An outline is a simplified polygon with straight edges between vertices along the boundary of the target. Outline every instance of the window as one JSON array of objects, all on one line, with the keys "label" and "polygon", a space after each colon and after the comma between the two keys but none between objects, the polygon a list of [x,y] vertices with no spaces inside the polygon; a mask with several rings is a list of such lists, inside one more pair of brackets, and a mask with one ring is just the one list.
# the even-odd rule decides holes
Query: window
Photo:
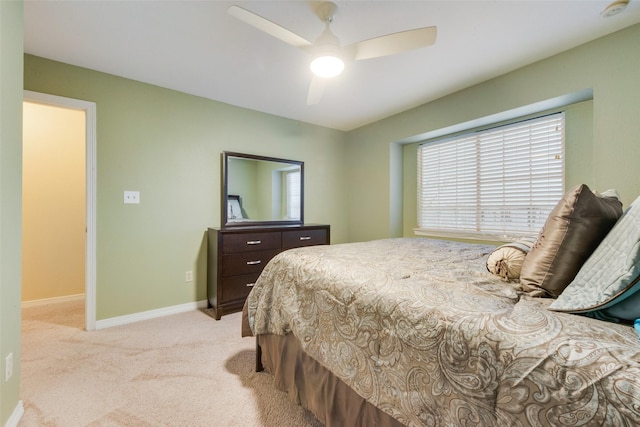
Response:
[{"label": "window", "polygon": [[301,174],[299,170],[292,172],[286,172],[286,179],[287,180],[286,187],[287,189],[286,200],[287,219],[300,219],[300,215],[301,209],[300,210],[301,182]]},{"label": "window", "polygon": [[506,240],[517,236],[537,234],[564,191],[564,112],[463,135],[455,138],[426,143],[418,146],[418,234],[446,235]]}]

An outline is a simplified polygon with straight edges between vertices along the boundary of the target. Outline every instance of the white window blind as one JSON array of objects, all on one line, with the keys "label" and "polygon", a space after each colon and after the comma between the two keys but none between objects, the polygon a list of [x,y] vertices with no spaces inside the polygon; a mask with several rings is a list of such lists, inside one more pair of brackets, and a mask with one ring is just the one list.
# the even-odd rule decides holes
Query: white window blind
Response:
[{"label": "white window blind", "polygon": [[286,173],[287,187],[286,201],[287,217],[289,219],[300,219],[300,214],[301,210],[300,207],[301,185],[300,187],[301,179],[300,171]]},{"label": "white window blind", "polygon": [[450,232],[470,236],[505,238],[537,234],[554,206],[563,195],[564,183],[564,112],[477,132],[446,140],[420,145],[418,151],[418,218],[419,234]]}]

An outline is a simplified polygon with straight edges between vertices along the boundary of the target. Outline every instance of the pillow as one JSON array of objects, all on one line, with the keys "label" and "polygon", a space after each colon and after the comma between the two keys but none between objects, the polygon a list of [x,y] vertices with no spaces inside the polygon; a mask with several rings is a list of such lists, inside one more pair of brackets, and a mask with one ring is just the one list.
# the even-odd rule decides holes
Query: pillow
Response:
[{"label": "pillow", "polygon": [[615,190],[610,190],[601,195],[594,194],[587,185],[582,184],[573,188],[566,193],[551,212],[538,236],[534,245],[525,258],[522,267],[520,280],[525,291],[556,297],[561,294],[564,289],[574,278],[580,268],[613,226],[622,214],[622,205]]},{"label": "pillow", "polygon": [[520,240],[500,246],[490,253],[486,262],[486,266],[488,271],[506,280],[518,279],[520,277],[521,267],[525,257],[535,241],[535,238],[522,238]]},{"label": "pillow", "polygon": [[632,320],[640,318],[640,196],[631,205],[580,270],[572,282],[557,299],[549,306],[551,310],[574,313],[592,313],[610,318],[622,320]]},{"label": "pillow", "polygon": [[594,312],[597,316],[602,315],[605,319],[617,321],[621,320],[628,321],[632,321],[635,319],[640,318],[640,289],[637,284],[630,289],[624,292],[618,297],[613,299],[608,307]]}]

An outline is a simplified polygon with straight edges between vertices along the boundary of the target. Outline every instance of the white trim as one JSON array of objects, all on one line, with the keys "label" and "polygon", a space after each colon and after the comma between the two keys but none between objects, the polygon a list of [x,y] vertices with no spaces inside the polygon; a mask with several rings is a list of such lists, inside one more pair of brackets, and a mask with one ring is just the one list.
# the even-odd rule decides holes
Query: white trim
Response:
[{"label": "white trim", "polygon": [[19,422],[24,414],[24,408],[23,401],[19,400],[13,412],[7,421],[5,425],[5,427],[17,427]]},{"label": "white trim", "polygon": [[85,267],[85,330],[94,330],[96,326],[96,268],[97,264],[96,255],[96,220],[97,210],[96,206],[97,190],[97,174],[96,170],[97,164],[97,120],[96,103],[58,96],[25,90],[23,94],[23,100],[25,101],[84,111],[86,119],[86,162],[85,166],[86,174],[86,244]]},{"label": "white trim", "polygon": [[207,307],[207,300],[200,300],[202,301],[193,302],[157,309],[126,315],[106,319],[98,320],[96,323],[96,329],[103,329],[111,327],[123,325],[140,321],[153,319],[170,315],[182,313]]},{"label": "white trim", "polygon": [[441,238],[450,239],[454,239],[475,240],[493,242],[500,242],[505,243],[514,241],[524,237],[536,237],[536,235],[523,234],[521,235],[510,235],[512,236],[503,235],[487,234],[467,232],[463,232],[451,230],[439,230],[415,228],[413,230],[415,235],[441,239]]},{"label": "white trim", "polygon": [[22,308],[26,308],[47,305],[73,301],[84,300],[85,296],[84,294],[75,294],[77,295],[72,295],[41,299],[36,300],[24,301],[21,304]]},{"label": "white trim", "polygon": [[482,117],[466,122],[427,132],[397,141],[400,144],[407,144],[425,141],[477,128],[536,114],[546,111],[593,99],[593,89],[585,89],[577,92],[572,93],[510,110]]}]

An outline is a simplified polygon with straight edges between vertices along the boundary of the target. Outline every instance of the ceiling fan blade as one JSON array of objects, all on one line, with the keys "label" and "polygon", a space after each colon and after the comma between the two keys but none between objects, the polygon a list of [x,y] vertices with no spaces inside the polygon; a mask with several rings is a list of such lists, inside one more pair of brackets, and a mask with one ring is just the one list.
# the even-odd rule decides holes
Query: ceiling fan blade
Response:
[{"label": "ceiling fan blade", "polygon": [[229,14],[246,23],[254,27],[295,47],[303,47],[310,46],[311,43],[302,37],[283,27],[275,23],[252,12],[233,4],[228,10]]},{"label": "ceiling fan blade", "polygon": [[378,37],[355,43],[346,47],[346,50],[351,53],[352,58],[356,60],[375,58],[385,56],[429,46],[435,43],[437,36],[437,27],[433,26],[399,32]]},{"label": "ceiling fan blade", "polygon": [[311,81],[309,89],[307,101],[307,105],[315,105],[319,103],[321,99],[325,89],[326,85],[326,79],[314,76]]}]

